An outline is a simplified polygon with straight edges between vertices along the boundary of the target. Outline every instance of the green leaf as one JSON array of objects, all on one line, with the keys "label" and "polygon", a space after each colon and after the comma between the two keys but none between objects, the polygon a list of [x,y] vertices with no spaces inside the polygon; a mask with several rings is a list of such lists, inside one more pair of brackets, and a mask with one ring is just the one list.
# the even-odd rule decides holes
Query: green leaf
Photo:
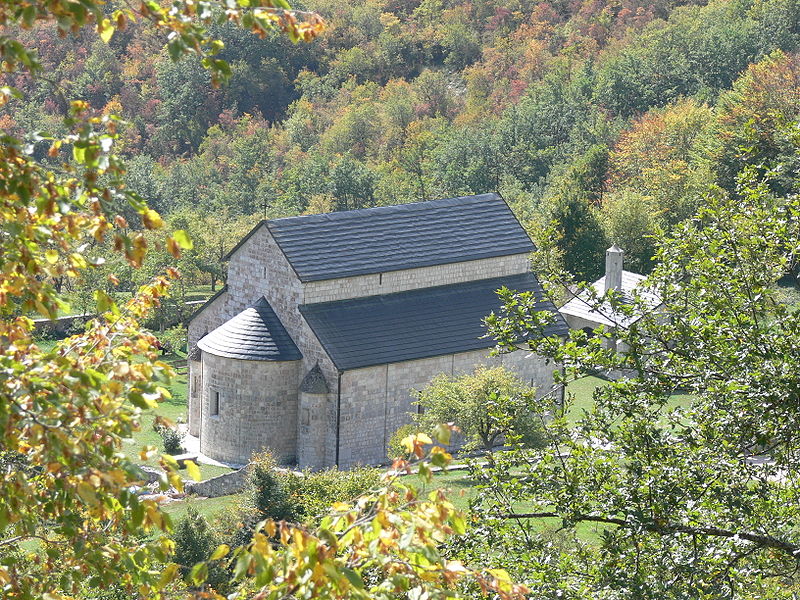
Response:
[{"label": "green leaf", "polygon": [[456,514],[452,516],[450,522],[452,527],[454,531],[457,535],[463,535],[466,531],[466,523],[461,514]]},{"label": "green leaf", "polygon": [[230,547],[226,544],[222,544],[217,547],[208,560],[218,560],[226,556],[230,552]]},{"label": "green leaf", "polygon": [[162,589],[169,583],[173,581],[179,569],[178,565],[174,563],[171,563],[164,569],[157,585],[158,589]]},{"label": "green leaf", "polygon": [[205,562],[201,562],[194,565],[189,575],[189,579],[193,585],[198,586],[205,582],[208,576],[208,567]]},{"label": "green leaf", "polygon": [[98,27],[99,34],[104,43],[108,43],[112,37],[115,31],[115,27],[112,25],[110,20],[106,18],[102,20]]},{"label": "green leaf", "polygon": [[451,427],[446,424],[440,423],[434,428],[433,435],[436,440],[440,443],[447,446],[450,442],[451,436]]},{"label": "green leaf", "polygon": [[98,312],[105,312],[109,310],[113,306],[114,302],[112,298],[103,290],[95,290],[94,296],[96,301],[97,307]]},{"label": "green leaf", "polygon": [[360,575],[355,571],[346,567],[342,567],[341,571],[353,587],[360,589],[364,589],[364,584],[362,579]]}]

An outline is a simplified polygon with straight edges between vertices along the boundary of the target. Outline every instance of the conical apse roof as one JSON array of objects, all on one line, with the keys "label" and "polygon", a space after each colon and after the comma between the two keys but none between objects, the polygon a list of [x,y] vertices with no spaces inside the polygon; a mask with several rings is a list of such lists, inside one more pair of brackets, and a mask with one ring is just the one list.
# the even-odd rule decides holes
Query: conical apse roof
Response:
[{"label": "conical apse roof", "polygon": [[243,360],[268,361],[289,361],[302,359],[302,355],[266,299],[262,296],[257,302],[202,338],[197,345],[203,351],[218,356]]}]

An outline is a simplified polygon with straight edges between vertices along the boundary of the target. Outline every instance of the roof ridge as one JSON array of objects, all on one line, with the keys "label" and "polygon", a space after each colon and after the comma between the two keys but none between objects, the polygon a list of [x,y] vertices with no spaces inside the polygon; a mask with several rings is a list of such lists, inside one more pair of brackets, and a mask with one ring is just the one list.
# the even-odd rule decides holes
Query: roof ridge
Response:
[{"label": "roof ridge", "polygon": [[266,220],[267,224],[303,221],[308,222],[315,220],[321,221],[334,220],[349,220],[359,218],[367,214],[391,213],[399,209],[405,209],[418,211],[429,210],[431,206],[445,206],[462,204],[466,202],[477,203],[484,201],[500,199],[500,195],[494,192],[480,194],[414,202],[402,203],[390,205],[369,207],[343,211],[337,211],[307,215],[299,215]]}]

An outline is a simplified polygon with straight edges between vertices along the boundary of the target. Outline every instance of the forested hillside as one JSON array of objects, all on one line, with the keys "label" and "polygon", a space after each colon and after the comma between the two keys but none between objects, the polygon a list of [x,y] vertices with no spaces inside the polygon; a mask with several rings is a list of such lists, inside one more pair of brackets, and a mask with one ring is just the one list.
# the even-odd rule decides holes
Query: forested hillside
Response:
[{"label": "forested hillside", "polygon": [[748,164],[765,170],[774,164],[798,165],[789,153],[786,127],[800,111],[800,5],[796,0],[620,1],[373,0],[309,2],[303,7],[321,13],[329,24],[326,33],[312,43],[295,45],[279,34],[262,40],[230,25],[210,32],[226,42],[219,57],[231,63],[230,85],[212,88],[208,72],[191,56],[172,63],[163,36],[134,22],[115,34],[107,45],[92,30],[60,40],[49,25],[38,25],[24,33],[24,42],[37,47],[48,76],[32,84],[21,75],[14,82],[26,95],[3,109],[0,126],[12,133],[37,129],[59,133],[68,99],[83,98],[97,113],[121,115],[125,120],[121,150],[128,158],[127,182],[177,227],[190,230],[197,246],[181,265],[189,279],[223,278],[220,257],[256,219],[399,203],[499,190],[536,236],[554,222],[565,266],[580,278],[593,278],[601,268],[603,249],[613,240],[628,250],[628,269],[650,271],[653,246],[646,235],[689,216],[715,186],[736,194],[737,175]]}]

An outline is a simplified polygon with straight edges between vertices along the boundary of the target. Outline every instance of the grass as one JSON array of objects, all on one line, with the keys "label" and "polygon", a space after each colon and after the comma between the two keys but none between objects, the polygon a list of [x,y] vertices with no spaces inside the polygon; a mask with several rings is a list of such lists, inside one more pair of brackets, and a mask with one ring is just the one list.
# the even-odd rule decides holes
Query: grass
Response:
[{"label": "grass", "polygon": [[[606,385],[608,381],[602,378],[593,376],[587,376],[571,382],[567,385],[566,392],[574,398],[569,406],[565,416],[569,426],[575,426],[580,419],[594,408],[594,391]],[[664,413],[680,407],[690,407],[693,398],[690,394],[672,394],[664,406]]]},{"label": "grass", "polygon": [[[450,501],[460,510],[467,510],[471,500],[483,492],[469,470],[451,470],[435,473],[429,489],[447,489]],[[567,422],[574,427],[580,419],[594,408],[594,393],[597,389],[607,385],[608,381],[599,377],[588,376],[571,382],[567,387],[567,393],[573,397],[566,415]],[[599,545],[603,532],[610,526],[597,523],[583,522],[576,525],[574,531],[577,539],[590,544]],[[539,532],[557,535],[568,535],[565,531],[561,531],[562,524],[559,518],[541,518],[529,520]],[[679,407],[690,406],[693,397],[686,394],[676,394],[671,397],[664,407],[666,411]],[[523,512],[530,511],[533,507],[522,504],[513,506],[514,511]]]},{"label": "grass", "polygon": [[778,296],[781,301],[793,308],[800,306],[800,288],[794,277],[787,275],[782,278],[777,282]]},{"label": "grass", "polygon": [[237,504],[241,498],[241,494],[212,498],[190,498],[186,500],[171,503],[164,506],[163,510],[169,514],[174,524],[186,517],[188,511],[190,507],[194,509],[208,520],[211,521],[222,512],[229,509]]},{"label": "grass", "polygon": [[[161,437],[153,428],[153,423],[157,415],[163,417],[174,423],[187,422],[188,374],[178,374],[168,387],[173,397],[159,404],[157,409],[150,410],[143,412],[140,422],[141,427],[140,431],[136,432],[133,438],[123,443],[123,452],[132,462],[157,467],[158,463],[157,457],[146,461],[141,461],[139,454],[143,446],[153,446],[163,453],[163,441]],[[202,478],[206,479],[229,472],[230,468],[204,464],[198,464]],[[180,349],[160,358],[166,363],[175,366],[185,362],[187,356]],[[50,351],[57,345],[57,340],[37,340],[37,345],[44,351]]]},{"label": "grass", "polygon": [[[467,512],[471,500],[484,492],[478,486],[478,482],[472,477],[469,470],[450,470],[435,473],[428,489],[446,489],[450,500],[457,509]],[[584,542],[599,545],[602,534],[607,526],[597,523],[583,522],[577,524],[574,530],[577,538]],[[556,535],[568,535],[561,530],[562,524],[560,519],[554,518],[539,518],[527,520],[538,532]],[[516,512],[526,512],[534,508],[521,503],[512,507]]]},{"label": "grass", "polygon": [[568,383],[566,390],[566,396],[571,396],[573,400],[565,416],[568,422],[571,426],[576,424],[578,420],[593,409],[594,405],[593,397],[595,390],[609,383],[600,377],[588,376]]}]

